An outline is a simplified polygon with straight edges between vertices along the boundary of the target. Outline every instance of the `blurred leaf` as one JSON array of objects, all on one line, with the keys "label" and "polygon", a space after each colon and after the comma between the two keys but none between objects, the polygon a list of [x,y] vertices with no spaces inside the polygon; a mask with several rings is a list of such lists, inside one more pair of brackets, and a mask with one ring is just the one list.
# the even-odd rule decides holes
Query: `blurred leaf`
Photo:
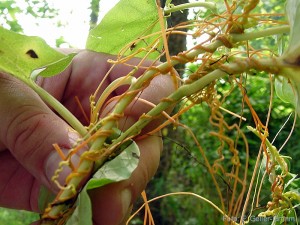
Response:
[{"label": "blurred leaf", "polygon": [[284,36],[281,34],[279,34],[275,36],[278,50],[278,54],[281,55],[283,54],[284,50]]},{"label": "blurred leaf", "polygon": [[78,198],[77,205],[78,205],[71,217],[68,221],[66,225],[92,225],[92,213],[91,202],[87,191],[91,189],[98,188],[107,184],[124,180],[128,179],[138,164],[140,154],[139,149],[136,143],[132,142],[129,146],[122,151],[117,157],[110,161],[106,163],[94,174],[93,178],[90,179],[81,192]]},{"label": "blurred leaf", "polygon": [[300,188],[300,178],[297,177],[297,174],[293,174],[289,173],[289,177],[290,175],[291,177],[287,183],[285,185],[284,190],[285,192],[299,188]]},{"label": "blurred leaf", "polygon": [[8,73],[18,78],[27,83],[29,83],[31,73],[33,70],[63,59],[65,55],[55,50],[46,44],[44,40],[38,37],[32,37],[19,34],[5,29],[0,27],[0,71]]},{"label": "blurred leaf", "polygon": [[283,223],[284,221],[284,217],[285,219],[284,215],[284,211],[282,210],[278,212],[274,218],[273,216],[273,220],[272,225],[279,225]]},{"label": "blurred leaf", "polygon": [[283,55],[286,62],[293,64],[298,63],[300,54],[300,44],[299,40],[300,36],[300,1],[298,0],[287,0],[286,9],[286,14],[287,14],[290,26],[290,34],[289,45],[287,50]]},{"label": "blurred leaf", "polygon": [[283,77],[279,76],[281,77],[276,77],[275,82],[275,88],[277,96],[283,101],[289,103],[293,104],[293,106],[296,106],[296,99],[295,94],[291,85],[291,84],[287,78]]},{"label": "blurred leaf", "polygon": [[276,81],[275,84],[275,89],[277,94],[283,101],[292,103],[293,104],[298,115],[299,117],[300,115],[300,98],[299,100],[300,92],[300,79],[299,72],[300,72],[299,68],[295,67],[290,67],[286,66],[288,67],[283,67],[282,70],[281,75],[285,76],[283,77],[285,78],[278,78],[281,79],[281,82]]},{"label": "blurred leaf", "polygon": [[39,192],[38,205],[38,207],[41,212],[45,210],[45,209],[48,205],[48,203],[52,201],[55,197],[55,195],[48,189],[43,185],[42,184]]},{"label": "blurred leaf", "polygon": [[26,225],[31,224],[39,219],[39,214],[37,213],[30,212],[23,210],[11,209],[5,208],[1,208],[0,206],[0,225]]},{"label": "blurred leaf", "polygon": [[[146,47],[153,42],[159,37],[159,34],[150,36],[145,38],[143,37],[145,36],[159,32],[161,28],[158,20],[158,16],[156,2],[155,0],[121,0],[115,7],[111,9],[97,26],[90,31],[86,44],[86,48],[90,50],[111,54],[118,55],[126,45],[128,48],[124,55],[132,54],[142,48]],[[149,58],[154,59],[161,53],[155,51],[149,55]],[[142,52],[137,55],[137,57],[144,57],[148,52]]]},{"label": "blurred leaf", "polygon": [[[62,47],[62,48],[66,46],[69,46],[70,48],[70,44],[65,40],[63,36],[61,36],[54,41],[56,42],[55,46],[59,48]],[[62,24],[57,24],[58,27],[62,26]]]},{"label": "blurred leaf", "polygon": [[[31,16],[37,18],[53,18],[58,15],[59,11],[51,6],[46,0],[37,0],[39,1],[31,0],[25,0],[21,1],[17,0],[0,0],[0,22],[4,27],[16,32],[21,32],[24,30],[20,24],[20,20],[17,18],[22,18],[27,16]],[[37,20],[34,22],[39,23],[39,21]]]},{"label": "blurred leaf", "polygon": [[[299,43],[300,35],[300,0],[288,0],[286,6],[286,14],[287,14],[290,26],[290,30],[289,45],[286,52],[282,56],[283,63],[288,64],[282,70],[282,75],[286,77],[290,80],[292,85],[293,85],[294,89],[288,87],[288,86],[283,83],[288,81],[283,81],[281,89],[282,91],[279,90],[279,93],[282,92],[283,97],[283,100],[291,102],[295,107],[299,117],[300,115],[300,98],[299,100],[300,92],[300,87],[299,68],[298,66],[300,62],[300,41]],[[295,92],[294,97],[292,97],[292,92]],[[282,98],[282,96],[278,97]],[[277,89],[276,90],[278,93]]]}]

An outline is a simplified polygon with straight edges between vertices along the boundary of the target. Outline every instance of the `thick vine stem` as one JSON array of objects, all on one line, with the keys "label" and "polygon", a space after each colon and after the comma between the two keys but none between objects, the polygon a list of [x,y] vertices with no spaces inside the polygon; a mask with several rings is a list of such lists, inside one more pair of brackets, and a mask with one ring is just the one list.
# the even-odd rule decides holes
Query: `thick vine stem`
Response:
[{"label": "thick vine stem", "polygon": [[[116,121],[122,116],[125,109],[148,84],[153,78],[159,74],[169,73],[175,65],[181,63],[192,62],[196,60],[199,54],[207,52],[214,52],[218,47],[223,46],[222,40],[216,40],[210,44],[204,46],[200,45],[189,51],[180,53],[176,56],[171,57],[170,63],[166,62],[156,67],[150,67],[144,74],[131,84],[128,90],[119,99],[111,113],[107,117],[104,124],[92,135],[95,136],[89,151],[99,153],[97,163],[85,157],[81,157],[81,161],[79,167],[73,172],[77,175],[69,175],[66,181],[66,188],[61,190],[54,202],[49,205],[44,214],[42,224],[54,224],[67,213],[74,203],[83,183],[87,180],[92,170],[94,171],[98,169],[104,164],[107,159],[115,150],[118,145],[122,144],[125,139],[138,135],[142,128],[146,126],[154,118],[175,103],[186,97],[198,92],[211,82],[224,76],[243,73],[251,69],[264,70],[279,74],[280,68],[276,67],[277,63],[275,58],[256,61],[254,58],[249,58],[224,65],[190,84],[187,84],[180,87],[168,97],[164,99],[155,107],[142,117],[132,126],[127,130],[108,147],[104,147],[105,141],[109,136],[111,131],[116,125]],[[228,40],[233,43],[248,40],[258,37],[250,34],[235,34],[228,36]],[[279,29],[268,29],[259,33],[261,36],[288,32],[289,27],[283,26]]]},{"label": "thick vine stem", "polygon": [[288,25],[284,25],[282,26],[274,27],[259,31],[246,33],[240,34],[232,34],[230,35],[231,39],[232,42],[235,43],[249,40],[253,40],[253,39],[265,37],[278,34],[287,33],[290,31],[290,26]]}]

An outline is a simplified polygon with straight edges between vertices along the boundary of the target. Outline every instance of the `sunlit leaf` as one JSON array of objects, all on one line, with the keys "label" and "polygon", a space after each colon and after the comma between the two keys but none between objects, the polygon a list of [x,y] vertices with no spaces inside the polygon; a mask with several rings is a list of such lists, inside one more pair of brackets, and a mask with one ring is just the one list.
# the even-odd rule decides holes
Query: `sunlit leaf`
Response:
[{"label": "sunlit leaf", "polygon": [[38,37],[32,37],[19,34],[5,29],[0,26],[0,71],[8,73],[28,83],[32,71],[36,69],[52,63],[56,61],[60,60],[65,57],[65,55],[55,50],[46,44],[44,40]]},{"label": "sunlit leaf", "polygon": [[[123,48],[127,46],[127,50],[124,55],[132,54],[142,48],[147,47],[154,42],[159,36],[160,27],[156,4],[156,0],[122,0],[117,4],[107,13],[98,26],[91,30],[86,44],[86,48],[94,51],[117,55]],[[150,54],[149,58],[155,58],[160,54],[157,46],[157,50]],[[145,56],[146,52],[141,52],[136,56],[141,57]],[[145,36],[152,34],[151,36],[145,37]]]},{"label": "sunlit leaf", "polygon": [[136,143],[132,142],[129,146],[124,149],[117,157],[110,161],[109,161],[100,168],[88,182],[83,189],[80,194],[77,201],[77,206],[74,212],[69,220],[68,219],[67,225],[93,225],[92,220],[92,214],[91,201],[89,196],[87,192],[88,190],[100,187],[110,183],[116,182],[128,179],[136,168],[138,164],[140,154],[139,149]]}]

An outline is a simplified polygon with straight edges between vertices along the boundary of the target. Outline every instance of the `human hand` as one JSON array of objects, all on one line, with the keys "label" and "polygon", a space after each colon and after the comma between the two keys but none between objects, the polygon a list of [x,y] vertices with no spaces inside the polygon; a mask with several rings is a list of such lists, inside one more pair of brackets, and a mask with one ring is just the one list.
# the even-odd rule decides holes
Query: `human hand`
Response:
[{"label": "human hand", "polygon": [[[22,209],[38,212],[38,198],[41,185],[44,185],[54,192],[58,191],[56,186],[50,181],[61,159],[53,148],[52,144],[56,143],[67,151],[74,143],[79,136],[70,126],[59,117],[40,99],[38,95],[25,85],[11,76],[0,74],[0,170],[0,206],[9,208]],[[120,224],[127,214],[129,209],[155,172],[157,168],[162,147],[161,137],[156,136],[150,136],[136,141],[141,151],[141,157],[138,167],[128,180],[108,185],[90,192],[93,208],[93,220],[95,225],[103,224],[110,225]],[[109,56],[92,52],[82,51],[74,59],[70,67],[60,75],[38,81],[39,85],[55,97],[71,111],[81,122],[85,121],[82,113],[74,99],[76,95],[79,99],[85,112],[89,115],[89,98],[103,78],[110,66],[107,62]],[[160,99],[170,94],[175,88],[170,77],[166,75],[156,77],[145,90],[141,93],[140,97],[154,103],[158,103]],[[148,110],[146,106],[137,101],[134,106],[126,110],[126,123],[131,123],[143,113]],[[119,64],[110,74],[101,91],[112,81],[127,74],[131,69]],[[118,89],[113,95],[120,95],[125,89]],[[137,64],[139,59],[132,59],[131,64]],[[64,178],[69,171],[64,171]],[[137,74],[143,73],[142,68]]]}]

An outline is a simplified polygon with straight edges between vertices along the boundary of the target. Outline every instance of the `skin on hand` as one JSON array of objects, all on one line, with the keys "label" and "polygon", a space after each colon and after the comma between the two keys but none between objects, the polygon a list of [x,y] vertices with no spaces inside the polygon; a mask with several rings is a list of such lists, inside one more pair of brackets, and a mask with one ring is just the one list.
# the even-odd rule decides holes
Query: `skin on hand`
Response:
[{"label": "skin on hand", "polygon": [[[38,197],[41,183],[54,192],[58,191],[56,186],[51,182],[51,178],[61,160],[51,144],[56,143],[65,151],[71,148],[79,135],[73,130],[44,103],[32,90],[15,78],[4,74],[0,74],[0,171],[0,206],[9,208],[22,209],[38,212]],[[161,137],[153,135],[137,141],[141,152],[141,157],[138,167],[128,180],[112,184],[90,191],[93,208],[93,220],[95,225],[105,224],[109,225],[120,224],[127,214],[129,209],[154,174],[157,168],[162,147]],[[86,123],[83,115],[74,99],[78,97],[87,115],[89,115],[89,98],[94,92],[111,65],[106,62],[111,56],[86,51],[82,51],[74,59],[70,67],[60,75],[50,78],[38,80],[38,84],[60,101],[83,123]],[[161,99],[169,95],[175,88],[170,75],[161,75],[156,77],[146,90],[141,93],[140,97],[155,104]],[[123,126],[129,126],[140,117],[139,116],[151,108],[138,101],[132,107],[128,107],[125,112],[127,118],[123,120]],[[112,81],[127,74],[132,68],[119,65],[114,68],[99,93]],[[125,89],[117,89],[112,97],[121,94]],[[159,121],[148,125],[148,129],[154,128]],[[137,64],[139,59],[132,59],[131,64]],[[143,73],[142,69],[137,72],[137,76]],[[64,171],[63,178],[67,176],[68,171]],[[146,67],[151,65],[150,61],[145,63]]]}]

